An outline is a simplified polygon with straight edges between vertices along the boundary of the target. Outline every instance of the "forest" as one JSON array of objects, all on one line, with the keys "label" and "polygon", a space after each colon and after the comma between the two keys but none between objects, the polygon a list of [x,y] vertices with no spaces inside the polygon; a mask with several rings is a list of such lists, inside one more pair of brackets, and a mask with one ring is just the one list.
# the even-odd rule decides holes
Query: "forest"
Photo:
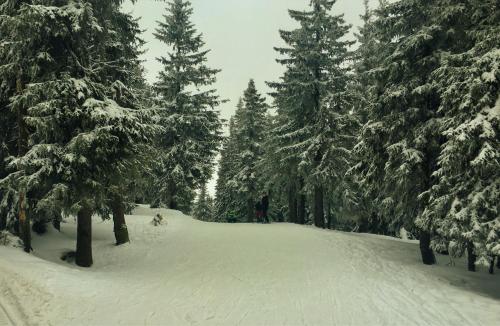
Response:
[{"label": "forest", "polygon": [[[138,204],[179,210],[207,223],[256,223],[255,205],[265,193],[269,196],[269,217],[273,223],[289,223],[347,232],[368,233],[419,240],[422,264],[435,265],[435,253],[466,258],[468,271],[485,264],[493,274],[500,252],[500,8],[499,0],[383,0],[373,9],[366,0],[362,27],[355,31],[335,9],[333,0],[303,0],[310,5],[306,11],[288,10],[296,29],[278,31],[285,45],[276,45],[276,61],[284,68],[284,74],[266,82],[273,92],[265,95],[251,78],[236,107],[236,114],[228,121],[222,120],[218,107],[226,101],[214,86],[219,70],[210,66],[207,57],[210,47],[192,21],[193,8],[188,0],[167,1],[164,19],[158,22],[155,36],[164,46],[166,54],[158,59],[163,68],[154,84],[147,83],[141,58],[145,45],[137,18],[121,10],[123,0],[2,0],[0,4],[0,231],[18,236],[26,253],[33,252],[32,233],[42,234],[74,215],[77,220],[75,263],[82,267],[92,267],[92,215],[111,220],[117,246],[130,242],[125,216]],[[217,174],[216,196],[211,196],[206,184]],[[357,40],[347,37],[353,30]]]}]

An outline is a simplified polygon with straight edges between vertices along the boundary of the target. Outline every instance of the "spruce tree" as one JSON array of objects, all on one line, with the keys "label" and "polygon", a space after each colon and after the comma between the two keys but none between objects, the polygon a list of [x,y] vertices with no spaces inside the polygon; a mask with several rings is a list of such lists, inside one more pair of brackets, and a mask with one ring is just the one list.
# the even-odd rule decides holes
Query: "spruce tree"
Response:
[{"label": "spruce tree", "polygon": [[475,259],[487,267],[500,253],[500,222],[498,217],[500,209],[499,199],[500,193],[500,121],[499,117],[500,101],[500,14],[498,10],[498,1],[475,1],[463,0],[452,3],[445,1],[439,1],[434,20],[446,33],[449,50],[440,57],[440,67],[431,74],[441,98],[439,109],[442,115],[440,129],[444,142],[439,156],[438,167],[433,175],[439,180],[431,190],[429,204],[424,213],[418,220],[418,224],[436,232],[437,238],[434,243],[437,249],[448,250],[453,256],[461,256],[468,251],[469,270],[474,270]]},{"label": "spruce tree", "polygon": [[265,132],[267,104],[264,97],[259,94],[252,79],[250,81],[244,93],[243,100],[243,105],[238,112],[236,123],[237,128],[235,137],[236,139],[238,153],[236,157],[236,167],[235,174],[232,180],[233,186],[241,197],[243,198],[239,201],[245,203],[246,211],[246,220],[250,223],[254,222],[255,212],[255,203],[260,200],[260,196],[264,191],[258,183],[261,172],[257,169],[257,165],[263,154],[263,144]]},{"label": "spruce tree", "polygon": [[218,70],[210,68],[206,65],[208,50],[203,50],[204,44],[201,33],[199,35],[190,20],[193,10],[189,1],[175,0],[168,3],[167,13],[155,33],[156,38],[171,48],[167,56],[158,59],[164,69],[160,73],[155,89],[160,99],[162,110],[158,119],[164,130],[156,143],[160,150],[154,168],[158,200],[172,209],[189,207],[194,195],[194,191],[212,175],[214,162],[221,140],[221,121],[216,107],[222,102],[215,90],[211,88],[215,81]]},{"label": "spruce tree", "polygon": [[[107,212],[109,186],[113,180],[122,180],[129,170],[137,153],[136,143],[146,141],[149,126],[143,122],[141,114],[132,108],[121,106],[122,99],[113,97],[120,79],[114,79],[117,84],[103,78],[102,72],[111,66],[105,51],[114,40],[104,35],[107,31],[98,23],[106,20],[99,16],[110,3],[80,1],[50,1],[36,6],[22,6],[13,22],[18,40],[28,40],[27,44],[11,49],[17,58],[23,54],[30,66],[25,70],[30,73],[30,82],[23,90],[11,99],[11,106],[18,111],[24,107],[26,114],[25,120],[31,131],[28,151],[12,163],[20,169],[18,173],[11,174],[8,178],[24,186],[29,197],[37,198],[32,211],[61,210],[69,214],[76,213],[78,217],[76,264],[87,268],[92,265],[91,231],[91,220],[93,212]],[[118,6],[119,0],[112,4]]]},{"label": "spruce tree", "polygon": [[[2,79],[0,101],[3,111],[10,110],[2,118],[5,127],[6,137],[12,137],[2,142],[2,151],[4,156],[9,155],[11,159],[15,156],[19,157],[24,155],[28,149],[28,143],[29,131],[26,123],[27,109],[26,104],[13,105],[10,99],[15,95],[21,95],[25,90],[27,83],[34,80],[39,64],[33,57],[32,53],[34,46],[32,36],[21,26],[22,10],[31,3],[31,1],[15,0],[7,0],[0,7],[0,13],[3,17],[0,21],[0,36],[2,43],[0,50],[1,65],[0,70],[0,75]],[[13,182],[9,179],[3,179],[0,185],[2,194],[0,214],[6,214],[0,219],[11,225],[14,218],[15,228],[22,240],[25,252],[31,252],[31,243],[30,215],[27,211],[29,205],[27,195],[26,185]],[[22,168],[18,165],[11,163],[7,168],[3,168],[4,178],[22,174]],[[5,158],[1,164],[5,164]],[[11,119],[9,121],[3,119]],[[15,145],[11,144],[15,141]]]},{"label": "spruce tree", "polygon": [[376,102],[377,68],[387,53],[384,47],[383,34],[378,29],[376,24],[377,14],[381,13],[384,7],[384,1],[379,1],[379,11],[374,10],[369,7],[369,2],[364,0],[365,11],[361,18],[363,24],[356,35],[359,47],[354,54],[354,66],[355,80],[352,86],[355,94],[354,110],[353,111],[360,123],[356,133],[358,137],[358,144],[354,149],[352,167],[348,172],[348,179],[355,195],[354,204],[358,214],[357,228],[359,232],[368,232],[384,234],[390,234],[386,221],[380,214],[379,204],[375,204],[378,193],[378,188],[376,184],[367,182],[367,175],[363,172],[367,164],[374,164],[374,158],[380,159],[377,163],[378,169],[373,169],[369,171],[374,174],[369,177],[380,179],[381,175],[374,175],[378,171],[382,171],[385,158],[375,155],[363,147],[362,136],[363,128],[369,121],[370,113],[373,109]]},{"label": "spruce tree", "polygon": [[201,221],[209,222],[213,222],[213,200],[207,190],[206,184],[203,184],[199,192],[197,200],[194,206],[193,213],[193,217]]},{"label": "spruce tree", "polygon": [[352,135],[355,119],[349,114],[352,98],[347,87],[349,78],[346,65],[350,55],[348,48],[353,42],[343,40],[349,29],[342,15],[336,16],[330,14],[335,1],[313,0],[309,11],[289,11],[291,17],[300,24],[300,28],[292,31],[280,31],[281,37],[289,47],[275,49],[286,58],[277,60],[287,68],[280,82],[268,84],[276,90],[274,95],[279,114],[284,116],[284,124],[279,127],[284,146],[281,150],[290,162],[290,175],[295,175],[294,171],[298,172],[298,179],[290,184],[291,202],[294,202],[293,193],[298,185],[313,194],[313,202],[314,224],[319,227],[325,227],[324,198],[327,184],[334,183],[339,184],[349,163],[347,158],[350,154],[349,143],[353,141]]},{"label": "spruce tree", "polygon": [[219,162],[218,175],[216,187],[215,208],[214,206],[215,215],[214,219],[218,222],[238,221],[242,222],[245,210],[245,203],[239,201],[240,197],[237,192],[236,185],[231,181],[236,174],[237,168],[237,157],[236,124],[235,119],[243,109],[243,102],[241,98],[237,106],[236,115],[231,118],[229,122],[229,135],[224,139]]},{"label": "spruce tree", "polygon": [[403,2],[386,3],[377,11],[376,32],[381,43],[376,67],[373,104],[369,111],[368,120],[363,129],[359,146],[362,172],[360,178],[369,195],[374,197],[373,204],[380,208],[379,213],[394,233],[402,227],[419,233],[421,254],[424,264],[435,264],[435,257],[430,247],[432,232],[428,225],[416,225],[415,221],[424,213],[428,203],[428,192],[435,184],[434,174],[442,142],[439,132],[440,114],[438,110],[440,103],[440,97],[430,75],[439,67],[438,53],[448,50],[451,43],[445,43],[446,36],[441,27],[432,21],[432,16],[439,10],[435,1],[412,0]]},{"label": "spruce tree", "polygon": [[[138,37],[141,32],[138,22],[129,14],[120,11],[120,1],[112,2],[103,3],[99,9],[99,24],[104,27],[105,32],[101,37],[103,62],[107,63],[101,71],[100,77],[103,83],[112,86],[108,95],[121,106],[140,111],[144,120],[151,114],[144,109],[144,91],[147,87],[143,74],[143,69],[139,58],[144,41]],[[138,154],[129,164],[128,168],[124,170],[124,174],[109,180],[108,193],[109,206],[112,212],[116,244],[120,245],[129,242],[129,236],[125,218],[125,213],[135,200],[134,193],[128,192],[135,180],[140,178],[144,171],[145,152],[147,152],[146,144],[141,142],[126,145],[135,147],[132,151]]]}]

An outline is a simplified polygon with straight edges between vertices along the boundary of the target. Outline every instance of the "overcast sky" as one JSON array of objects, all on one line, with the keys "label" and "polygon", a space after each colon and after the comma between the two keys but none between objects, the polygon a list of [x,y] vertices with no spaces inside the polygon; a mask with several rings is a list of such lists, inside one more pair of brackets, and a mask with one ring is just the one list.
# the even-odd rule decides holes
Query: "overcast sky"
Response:
[{"label": "overcast sky", "polygon": [[[283,45],[279,36],[278,29],[292,29],[296,26],[289,16],[287,9],[293,9],[302,10],[307,8],[310,0],[191,0],[194,11],[192,19],[198,31],[202,33],[207,49],[211,49],[208,59],[208,65],[213,68],[222,69],[215,86],[218,90],[221,97],[230,101],[220,107],[222,117],[227,120],[234,113],[236,104],[247,85],[250,78],[254,79],[260,92],[265,93],[269,91],[264,81],[274,81],[279,78],[283,71],[282,67],[276,63],[277,54],[272,47]],[[143,37],[147,43],[144,58],[148,81],[153,83],[162,67],[155,58],[167,55],[168,47],[154,38],[153,33],[157,25],[157,21],[162,19],[166,6],[166,2],[154,0],[139,0],[133,5],[127,1],[123,9],[137,17],[141,17],[140,23],[145,32]],[[357,31],[361,21],[359,16],[364,12],[363,0],[338,0],[333,10],[333,14],[345,14],[346,21],[353,26],[352,32]],[[213,194],[214,182],[210,182],[210,189]],[[377,0],[371,0],[371,3],[377,3]]]},{"label": "overcast sky", "polygon": [[[203,33],[207,49],[211,49],[208,60],[209,67],[221,69],[216,86],[221,97],[231,100],[220,108],[223,118],[228,119],[233,113],[238,99],[242,94],[250,78],[255,79],[258,89],[265,94],[268,90],[264,82],[277,80],[283,71],[280,65],[275,62],[277,54],[272,47],[281,45],[278,29],[289,29],[295,27],[293,21],[289,18],[287,9],[305,9],[310,0],[191,0],[194,11],[192,19],[199,32]],[[165,12],[166,3],[162,1],[150,0],[140,0],[134,5],[127,3],[124,10],[140,18],[141,27],[146,30],[143,37],[147,42],[144,58],[148,81],[154,82],[159,72],[162,68],[155,58],[166,55],[168,48],[153,37],[153,33],[157,25],[156,21],[162,20],[162,16]],[[360,25],[360,16],[364,11],[363,0],[339,0],[334,8],[334,14],[345,14],[346,21],[354,26],[353,31]]]}]

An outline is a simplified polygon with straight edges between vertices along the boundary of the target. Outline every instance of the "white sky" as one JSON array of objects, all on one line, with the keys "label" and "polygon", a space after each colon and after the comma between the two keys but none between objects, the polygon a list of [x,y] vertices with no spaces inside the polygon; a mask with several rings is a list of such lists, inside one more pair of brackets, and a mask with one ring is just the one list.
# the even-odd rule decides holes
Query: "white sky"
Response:
[{"label": "white sky", "polygon": [[[281,76],[283,69],[275,60],[278,56],[273,47],[283,45],[279,36],[278,29],[290,29],[296,26],[288,15],[288,9],[304,9],[309,5],[309,0],[191,0],[194,11],[192,19],[198,31],[202,33],[207,49],[211,49],[208,59],[208,65],[213,68],[222,69],[215,86],[221,97],[230,101],[220,107],[221,115],[224,119],[228,120],[235,110],[236,103],[246,87],[250,78],[255,80],[258,90],[262,93],[269,92],[264,81],[275,81]],[[153,83],[162,67],[156,60],[157,57],[165,56],[169,48],[154,38],[153,33],[157,25],[157,20],[163,20],[162,16],[165,12],[166,2],[156,0],[139,0],[133,5],[128,0],[123,9],[137,17],[141,17],[140,24],[145,31],[143,37],[147,43],[145,48],[147,52],[143,56],[148,81]],[[338,0],[333,10],[333,14],[345,14],[346,23],[353,24],[353,33],[361,23],[359,16],[364,13],[363,0]],[[209,188],[213,194],[214,184],[213,180]],[[378,0],[370,0],[375,5]]]}]

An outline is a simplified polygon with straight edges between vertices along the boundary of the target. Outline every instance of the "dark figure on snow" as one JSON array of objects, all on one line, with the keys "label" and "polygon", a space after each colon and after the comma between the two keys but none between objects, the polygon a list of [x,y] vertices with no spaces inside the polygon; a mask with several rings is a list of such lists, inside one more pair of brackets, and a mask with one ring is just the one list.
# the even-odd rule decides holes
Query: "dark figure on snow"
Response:
[{"label": "dark figure on snow", "polygon": [[263,223],[270,223],[269,220],[268,215],[269,203],[269,199],[268,194],[264,193],[262,199],[261,198],[262,211]]},{"label": "dark figure on snow", "polygon": [[262,216],[263,218],[263,209],[262,204],[260,201],[255,204],[256,218],[258,223],[263,221]]}]

